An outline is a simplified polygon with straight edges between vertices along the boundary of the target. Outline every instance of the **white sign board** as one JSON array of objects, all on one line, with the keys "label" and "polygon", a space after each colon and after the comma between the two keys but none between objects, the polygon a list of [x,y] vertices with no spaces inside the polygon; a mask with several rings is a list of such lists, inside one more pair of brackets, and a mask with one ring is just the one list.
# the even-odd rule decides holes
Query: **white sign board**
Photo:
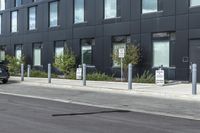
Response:
[{"label": "white sign board", "polygon": [[155,79],[156,77],[155,81],[156,79],[156,84],[159,85],[163,86],[165,84],[164,71],[165,70],[156,70],[156,72],[155,76],[156,74]]},{"label": "white sign board", "polygon": [[120,48],[119,51],[119,58],[124,58],[125,54],[125,49],[124,48]]},{"label": "white sign board", "polygon": [[76,78],[77,80],[81,80],[82,78],[82,68],[77,68],[76,73]]}]

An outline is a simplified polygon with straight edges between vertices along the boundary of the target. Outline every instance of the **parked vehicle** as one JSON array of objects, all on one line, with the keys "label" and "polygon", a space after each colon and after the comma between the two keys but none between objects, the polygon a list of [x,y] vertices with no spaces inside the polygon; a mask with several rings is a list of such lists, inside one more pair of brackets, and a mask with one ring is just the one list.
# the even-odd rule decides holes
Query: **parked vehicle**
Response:
[{"label": "parked vehicle", "polygon": [[0,64],[0,79],[4,84],[7,83],[10,76],[8,69],[8,67],[4,64]]}]

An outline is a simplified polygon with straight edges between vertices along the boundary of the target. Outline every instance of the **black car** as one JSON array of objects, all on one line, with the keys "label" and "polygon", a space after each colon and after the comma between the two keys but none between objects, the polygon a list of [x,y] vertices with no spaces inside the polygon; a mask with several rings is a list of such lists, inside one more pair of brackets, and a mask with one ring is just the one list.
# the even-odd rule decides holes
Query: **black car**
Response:
[{"label": "black car", "polygon": [[7,83],[10,76],[8,69],[8,67],[4,64],[0,64],[0,79],[4,84]]}]

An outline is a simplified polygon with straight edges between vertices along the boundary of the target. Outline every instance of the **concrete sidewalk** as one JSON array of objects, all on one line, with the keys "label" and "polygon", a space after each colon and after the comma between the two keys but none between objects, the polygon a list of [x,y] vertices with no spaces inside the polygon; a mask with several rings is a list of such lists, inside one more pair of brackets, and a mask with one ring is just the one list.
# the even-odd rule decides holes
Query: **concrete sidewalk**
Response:
[{"label": "concrete sidewalk", "polygon": [[[174,99],[189,100],[200,101],[200,84],[198,87],[198,94],[194,96],[193,94],[192,96],[192,85],[190,84],[181,84],[179,83],[166,85],[164,86],[158,86],[154,84],[143,84],[133,83],[133,90],[128,90],[128,84],[123,82],[115,82],[95,81],[87,81],[87,86],[83,86],[81,80],[77,80],[57,79],[52,79],[52,83],[50,84],[48,83],[48,79],[46,78],[25,78],[25,82],[21,82],[22,84],[47,87],[66,89],[75,89],[85,91],[98,91],[108,93],[116,93],[132,95],[132,94],[136,95],[140,95],[154,97],[165,98]],[[11,77],[11,81],[12,80],[20,81],[20,77]]]}]

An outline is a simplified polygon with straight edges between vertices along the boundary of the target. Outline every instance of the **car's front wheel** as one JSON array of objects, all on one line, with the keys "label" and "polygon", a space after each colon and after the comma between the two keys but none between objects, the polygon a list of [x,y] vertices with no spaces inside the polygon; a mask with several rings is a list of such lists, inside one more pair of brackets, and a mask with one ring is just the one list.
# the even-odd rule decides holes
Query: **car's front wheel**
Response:
[{"label": "car's front wheel", "polygon": [[3,84],[6,84],[8,81],[8,79],[4,79],[2,80]]}]

